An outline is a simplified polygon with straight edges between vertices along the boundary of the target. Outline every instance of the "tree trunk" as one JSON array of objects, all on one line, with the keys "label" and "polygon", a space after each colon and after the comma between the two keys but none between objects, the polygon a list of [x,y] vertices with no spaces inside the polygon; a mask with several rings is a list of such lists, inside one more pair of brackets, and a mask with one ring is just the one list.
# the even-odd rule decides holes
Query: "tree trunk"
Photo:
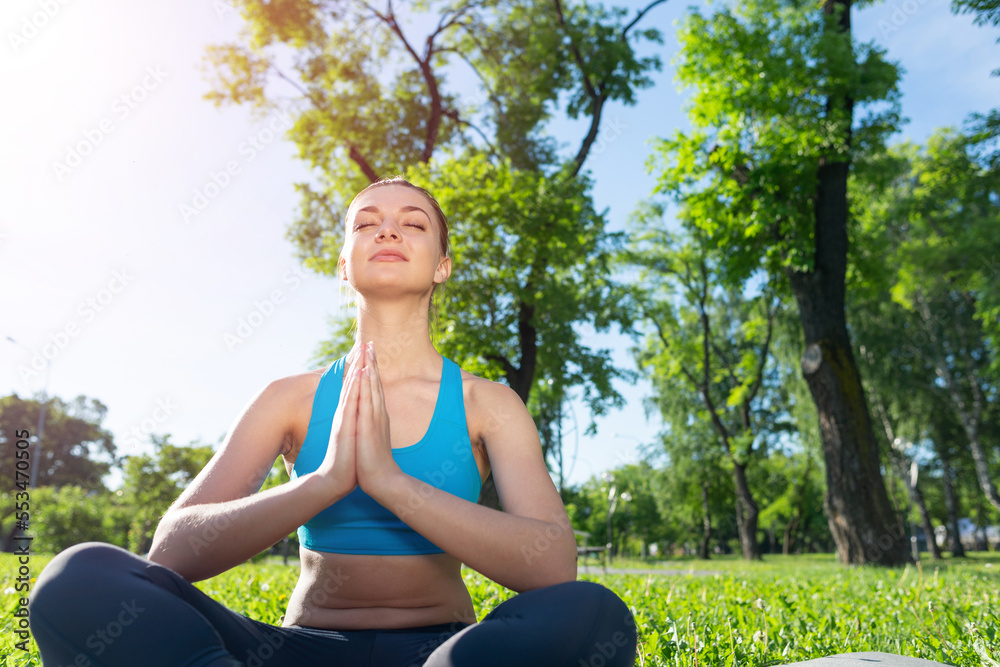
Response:
[{"label": "tree trunk", "polygon": [[771,524],[766,530],[768,541],[768,553],[772,554],[777,553],[777,537],[776,520],[772,520]]},{"label": "tree trunk", "polygon": [[[847,190],[850,161],[849,150],[839,154],[832,151],[818,160],[817,187],[813,213],[813,265],[808,271],[788,270],[788,275],[798,306],[806,345],[802,360],[802,371],[817,408],[826,467],[827,490],[824,505],[840,561],[847,564],[899,565],[910,561],[904,529],[892,511],[881,472],[878,448],[846,325],[845,300],[848,241],[847,225],[849,212]],[[838,117],[847,119],[842,126],[844,148],[849,149],[851,143],[850,120],[853,116],[853,99],[844,94],[829,93],[826,105],[828,121]],[[839,11],[839,23],[829,28],[850,39],[850,0],[828,0],[823,9],[828,15]]]},{"label": "tree trunk", "polygon": [[800,513],[796,512],[795,516],[786,525],[783,538],[782,555],[791,555],[791,548],[794,541],[794,532],[796,527],[800,520]]},{"label": "tree trunk", "polygon": [[968,379],[968,387],[971,393],[971,404],[969,404],[958,386],[959,382],[953,373],[948,361],[946,352],[933,322],[933,318],[926,300],[920,292],[916,299],[918,308],[933,346],[936,373],[944,382],[971,447],[977,481],[986,498],[994,508],[1000,511],[1000,495],[990,476],[988,457],[982,446],[979,435],[984,403],[984,397],[977,370],[974,366],[965,372]]},{"label": "tree trunk", "polygon": [[857,368],[847,338],[846,326],[838,339],[817,335],[815,321],[831,314],[811,299],[800,299],[803,322],[808,346],[802,360],[802,368],[818,411],[826,469],[827,491],[823,502],[840,562],[846,564],[873,564],[893,566],[910,562],[905,530],[892,510],[879,465],[878,443],[873,432]]},{"label": "tree trunk", "polygon": [[966,431],[969,436],[977,480],[981,489],[989,502],[994,508],[1000,511],[1000,495],[990,476],[988,458],[986,453],[982,446],[977,429],[971,429],[966,426]]},{"label": "tree trunk", "polygon": [[928,548],[934,560],[942,560],[941,552],[934,539],[933,527],[923,494],[918,484],[913,485],[909,469],[913,464],[912,459],[902,454],[890,451],[890,457],[894,464],[898,475],[903,481],[908,493],[911,503],[916,506],[921,516],[921,524],[927,538]]},{"label": "tree trunk", "polygon": [[949,549],[953,557],[965,557],[965,550],[961,542],[958,522],[959,518],[958,502],[952,482],[953,471],[949,459],[945,456],[940,456],[942,464],[945,501],[948,518],[947,524],[949,541]]},{"label": "tree trunk", "polygon": [[936,542],[934,530],[922,491],[920,489],[919,484],[912,486],[910,490],[911,497],[918,508],[921,515],[923,529],[925,533],[927,544],[933,560],[942,560],[942,554],[940,549]]},{"label": "tree trunk", "polygon": [[[537,331],[531,322],[535,311],[534,306],[521,302],[519,309],[519,335],[521,364],[517,368],[506,359],[498,355],[488,357],[500,362],[504,369],[508,385],[513,389],[527,406],[537,366]],[[478,504],[495,509],[502,509],[491,472],[482,486]],[[497,424],[497,428],[503,425]]]},{"label": "tree trunk", "polygon": [[746,477],[746,466],[734,462],[734,477],[737,499],[737,521],[742,553],[743,557],[748,560],[760,560],[761,556],[757,538],[757,532],[759,511],[748,485]]},{"label": "tree trunk", "polygon": [[807,455],[806,465],[799,484],[796,490],[796,512],[792,519],[786,526],[784,533],[784,537],[782,551],[783,555],[790,555],[794,537],[794,532],[801,521],[805,513],[805,507],[806,489],[812,465],[812,457]]},{"label": "tree trunk", "polygon": [[703,513],[703,533],[698,552],[700,559],[705,560],[710,559],[709,549],[710,545],[712,527],[709,507],[709,482],[706,480],[702,483],[701,494]]}]

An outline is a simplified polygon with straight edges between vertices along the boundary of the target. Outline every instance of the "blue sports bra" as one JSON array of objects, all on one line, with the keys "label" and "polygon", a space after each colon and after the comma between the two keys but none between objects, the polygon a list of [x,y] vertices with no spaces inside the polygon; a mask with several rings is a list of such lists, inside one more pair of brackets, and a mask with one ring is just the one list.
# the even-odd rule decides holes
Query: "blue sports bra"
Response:
[{"label": "blue sports bra", "polygon": [[[481,478],[473,453],[466,420],[460,368],[452,361],[443,357],[441,383],[433,415],[426,434],[415,445],[392,449],[393,458],[404,472],[433,486],[473,502],[477,501],[481,487]],[[443,553],[441,549],[405,524],[403,520],[369,496],[359,486],[343,498],[320,512],[298,529],[297,534],[301,544],[311,550],[338,553],[392,555]],[[313,400],[312,412],[306,436],[294,463],[290,477],[294,479],[317,470],[325,456],[342,387],[345,357],[341,357],[323,373]],[[419,507],[403,507],[401,513],[405,516],[407,511],[419,511]]]}]

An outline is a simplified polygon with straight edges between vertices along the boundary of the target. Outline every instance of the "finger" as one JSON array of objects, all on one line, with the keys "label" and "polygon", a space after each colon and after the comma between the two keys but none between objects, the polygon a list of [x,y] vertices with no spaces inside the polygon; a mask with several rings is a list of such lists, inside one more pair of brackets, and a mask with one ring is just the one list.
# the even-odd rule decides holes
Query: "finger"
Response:
[{"label": "finger", "polygon": [[374,346],[371,347],[370,364],[372,379],[373,401],[373,408],[377,412],[384,403],[384,393],[380,377]]},{"label": "finger", "polygon": [[361,376],[359,379],[359,399],[358,408],[359,422],[363,428],[367,428],[370,424],[372,412],[371,385],[371,376],[370,367],[366,366],[361,372]]},{"label": "finger", "polygon": [[377,369],[374,358],[374,350],[372,344],[368,344],[365,349],[367,365],[366,383],[369,393],[367,399],[372,409],[372,413],[375,414],[378,408],[377,402],[379,395],[379,390],[377,376]]},{"label": "finger", "polygon": [[360,367],[355,368],[343,393],[345,396],[345,401],[342,407],[344,411],[342,424],[346,432],[351,435],[355,435],[357,429],[358,417],[359,385],[362,383],[359,381]]},{"label": "finger", "polygon": [[355,355],[353,360],[348,361],[350,354],[345,360],[342,377],[342,389],[339,402],[340,406],[346,405],[349,394],[350,386],[355,377],[355,371],[358,366],[357,361],[359,356]]}]

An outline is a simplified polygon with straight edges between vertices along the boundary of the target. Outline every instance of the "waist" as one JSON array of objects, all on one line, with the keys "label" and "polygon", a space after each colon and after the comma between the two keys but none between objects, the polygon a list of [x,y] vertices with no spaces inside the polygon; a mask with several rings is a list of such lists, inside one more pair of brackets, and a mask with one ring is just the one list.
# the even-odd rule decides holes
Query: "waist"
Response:
[{"label": "waist", "polygon": [[472,601],[461,575],[461,563],[445,553],[421,555],[395,556],[321,553],[302,548],[300,552],[302,567],[298,582],[289,600],[283,624],[338,630],[388,629],[416,628],[444,624],[455,624],[456,630],[475,620]]}]

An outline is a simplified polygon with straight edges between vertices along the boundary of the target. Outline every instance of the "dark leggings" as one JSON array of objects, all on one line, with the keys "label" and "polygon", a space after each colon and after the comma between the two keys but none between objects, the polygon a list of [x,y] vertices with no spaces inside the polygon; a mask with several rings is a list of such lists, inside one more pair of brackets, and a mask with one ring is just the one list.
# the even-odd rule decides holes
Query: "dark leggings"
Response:
[{"label": "dark leggings", "polygon": [[584,581],[568,582],[520,594],[500,604],[478,624],[455,623],[398,630],[335,631],[299,626],[273,626],[236,613],[208,596],[175,572],[113,545],[85,542],[57,555],[40,574],[29,600],[30,625],[46,667],[90,666],[331,667],[404,667],[425,665],[429,667],[633,667],[637,632],[629,609],[613,592],[598,584]]}]

